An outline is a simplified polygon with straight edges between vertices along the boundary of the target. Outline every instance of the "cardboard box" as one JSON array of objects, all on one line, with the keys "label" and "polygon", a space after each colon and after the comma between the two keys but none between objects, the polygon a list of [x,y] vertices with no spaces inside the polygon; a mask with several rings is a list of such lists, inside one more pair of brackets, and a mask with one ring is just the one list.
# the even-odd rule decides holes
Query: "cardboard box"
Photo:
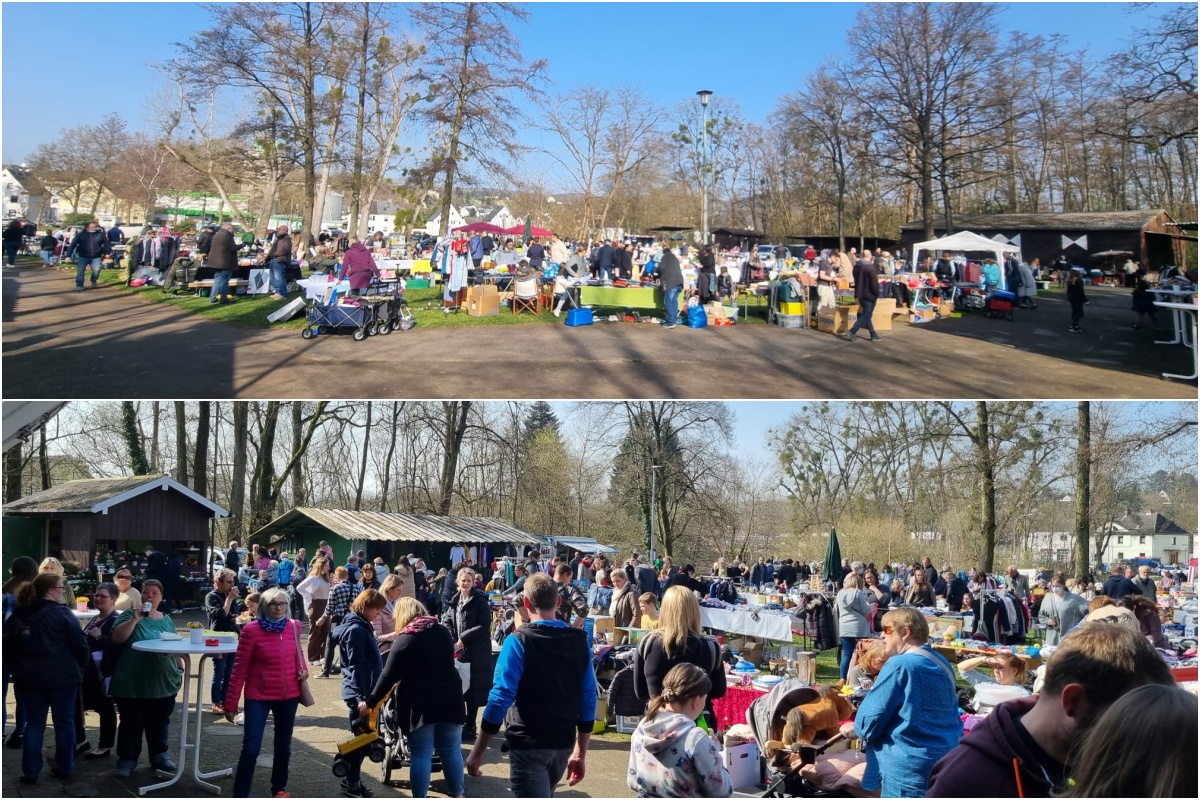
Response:
[{"label": "cardboard box", "polygon": [[840,306],[836,308],[837,320],[833,332],[836,334],[842,334],[847,333],[857,320],[857,306]]},{"label": "cardboard box", "polygon": [[764,642],[756,641],[744,638],[740,638],[733,645],[734,648],[743,659],[756,666],[762,664],[765,648]]},{"label": "cardboard box", "polygon": [[594,636],[596,641],[600,641],[606,638],[607,634],[613,632],[615,628],[615,622],[613,616],[589,616],[589,619],[594,620]]},{"label": "cardboard box", "polygon": [[833,307],[821,307],[818,312],[817,319],[817,328],[819,332],[834,333],[838,322],[838,315]]},{"label": "cardboard box", "polygon": [[949,318],[954,311],[954,306],[952,302],[945,300],[941,300],[938,307],[939,315],[944,318]]},{"label": "cardboard box", "polygon": [[910,324],[923,324],[931,322],[937,319],[937,315],[935,310],[931,308],[912,309],[909,319]]},{"label": "cardboard box", "polygon": [[499,295],[496,286],[490,285],[472,286],[468,288],[465,303],[469,316],[487,316],[499,314]]},{"label": "cardboard box", "polygon": [[607,699],[598,693],[596,703],[595,720],[594,722],[593,733],[597,734],[602,733],[606,730],[607,724]]},{"label": "cardboard box", "polygon": [[743,744],[730,746],[722,749],[721,754],[722,764],[729,773],[734,790],[761,783],[762,767],[761,755],[757,743],[750,742]]},{"label": "cardboard box", "polygon": [[[872,324],[876,331],[892,331],[892,313],[895,307],[895,299],[888,298],[878,301],[872,315]],[[855,306],[855,314],[858,315],[861,311],[861,306]]]}]

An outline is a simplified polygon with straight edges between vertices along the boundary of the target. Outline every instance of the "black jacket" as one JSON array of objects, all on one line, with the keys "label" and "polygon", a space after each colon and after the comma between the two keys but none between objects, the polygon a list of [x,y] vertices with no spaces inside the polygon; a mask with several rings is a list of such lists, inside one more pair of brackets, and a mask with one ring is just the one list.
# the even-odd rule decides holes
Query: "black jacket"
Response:
[{"label": "black jacket", "polygon": [[83,258],[98,258],[112,251],[105,231],[100,230],[88,231],[86,229],[77,233],[70,246],[67,257],[77,256]]},{"label": "black jacket", "polygon": [[238,603],[236,599],[230,606],[230,612],[226,612],[224,606],[226,596],[213,589],[205,597],[205,610],[209,629],[214,631],[237,632],[236,618]]},{"label": "black jacket", "polygon": [[406,733],[423,724],[435,723],[464,724],[465,709],[462,697],[461,682],[455,667],[453,652],[454,639],[446,627],[439,624],[417,633],[400,634],[393,642],[381,673],[366,702],[373,707],[390,688],[396,686],[395,699],[400,727]]},{"label": "black jacket", "polygon": [[853,270],[853,276],[855,284],[854,292],[857,300],[875,301],[879,299],[879,287],[878,270],[874,262],[861,259],[855,263]]},{"label": "black jacket", "polygon": [[604,269],[611,269],[614,264],[615,250],[611,245],[604,244],[597,250],[596,259],[596,263],[599,268]]},{"label": "black jacket", "polygon": [[43,692],[55,690],[76,691],[83,681],[83,669],[89,657],[89,647],[78,622],[66,606],[48,599],[39,599],[29,606],[18,608],[5,624],[6,632],[17,630],[16,619],[27,626],[28,637],[23,637],[19,653],[13,658],[9,651],[9,641],[6,635],[4,658],[7,663],[11,657],[14,683],[19,687]]},{"label": "black jacket", "polygon": [[698,580],[689,576],[683,572],[678,572],[669,579],[668,586],[683,586],[693,591],[704,593],[705,589],[704,585]]},{"label": "black jacket", "polygon": [[946,595],[949,613],[956,614],[960,612],[962,608],[964,598],[967,592],[967,586],[965,580],[955,575],[947,582]]},{"label": "black jacket", "polygon": [[465,652],[462,660],[471,665],[471,684],[465,696],[469,701],[481,705],[486,704],[492,685],[493,671],[490,630],[491,614],[486,593],[474,588],[464,606],[461,596],[456,590],[443,615],[443,620],[454,639],[463,641]]},{"label": "black jacket", "polygon": [[369,696],[382,671],[382,659],[372,626],[367,620],[352,611],[346,615],[342,622],[332,631],[333,642],[340,647],[342,671],[342,699],[361,701]]},{"label": "black jacket", "polygon": [[1104,582],[1101,593],[1117,601],[1127,595],[1135,595],[1140,593],[1133,581],[1127,578],[1123,575],[1112,575]]},{"label": "black jacket", "polygon": [[657,633],[652,633],[638,646],[634,661],[634,691],[638,698],[646,702],[661,693],[663,680],[671,668],[682,663],[689,663],[701,667],[709,676],[713,686],[708,696],[709,700],[723,697],[727,687],[720,646],[715,639],[701,635],[689,634],[685,649],[669,657],[664,650],[662,636]]},{"label": "black jacket", "polygon": [[220,229],[211,237],[206,265],[216,271],[233,271],[238,265],[237,255],[238,245],[232,233],[225,229]]},{"label": "black jacket", "polygon": [[796,568],[792,565],[785,564],[778,569],[775,576],[777,582],[784,588],[789,588],[796,584],[798,576]]},{"label": "black jacket", "polygon": [[658,597],[661,593],[658,582],[656,571],[650,566],[644,564],[638,566],[635,571],[635,575],[639,589],[643,593],[651,593]]},{"label": "black jacket", "polygon": [[678,259],[670,249],[664,249],[663,254],[656,269],[661,281],[662,288],[666,290],[683,285],[683,275]]}]

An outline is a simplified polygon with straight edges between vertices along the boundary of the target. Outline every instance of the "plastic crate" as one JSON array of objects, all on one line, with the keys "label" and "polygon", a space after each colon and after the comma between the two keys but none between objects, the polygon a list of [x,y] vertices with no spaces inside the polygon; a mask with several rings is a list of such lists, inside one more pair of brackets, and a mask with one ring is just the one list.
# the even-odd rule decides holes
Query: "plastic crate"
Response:
[{"label": "plastic crate", "polygon": [[779,313],[776,316],[776,322],[780,327],[789,328],[803,328],[806,317],[803,315],[791,315]]}]

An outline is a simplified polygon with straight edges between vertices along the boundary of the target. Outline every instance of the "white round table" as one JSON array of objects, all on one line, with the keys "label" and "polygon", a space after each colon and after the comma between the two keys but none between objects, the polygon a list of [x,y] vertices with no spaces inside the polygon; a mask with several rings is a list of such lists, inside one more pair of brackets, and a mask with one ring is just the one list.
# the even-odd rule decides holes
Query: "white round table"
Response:
[{"label": "white round table", "polygon": [[179,640],[146,640],[135,642],[132,646],[136,650],[168,656],[181,657],[185,660],[183,676],[183,704],[178,767],[176,773],[165,782],[138,788],[139,795],[144,796],[149,792],[169,787],[178,782],[184,773],[188,743],[189,692],[191,677],[190,667],[193,654],[201,657],[196,677],[197,685],[195,714],[197,718],[194,744],[193,777],[199,786],[214,794],[220,794],[222,788],[203,779],[225,777],[233,774],[230,768],[205,773],[200,771],[200,749],[203,718],[203,683],[204,663],[206,658],[236,654],[238,639],[230,634],[223,635],[207,634],[204,638],[219,638],[220,644],[211,647],[204,644],[193,644],[187,635]]}]

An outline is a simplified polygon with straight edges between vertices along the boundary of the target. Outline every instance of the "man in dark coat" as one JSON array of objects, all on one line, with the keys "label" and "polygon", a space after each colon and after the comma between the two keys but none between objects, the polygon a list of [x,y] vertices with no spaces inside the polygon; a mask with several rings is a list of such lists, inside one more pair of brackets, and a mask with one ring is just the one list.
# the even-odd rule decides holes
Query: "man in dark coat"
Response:
[{"label": "man in dark coat", "polygon": [[596,261],[600,280],[604,281],[612,279],[612,273],[615,257],[615,251],[609,240],[605,240],[601,246],[597,251]]},{"label": "man in dark coat", "polygon": [[65,254],[65,259],[75,258],[77,263],[76,283],[75,292],[84,292],[84,279],[89,266],[91,270],[91,287],[96,288],[103,257],[112,251],[106,233],[101,229],[96,221],[91,220],[84,230],[79,232],[71,242]]},{"label": "man in dark coat", "polygon": [[664,327],[668,329],[676,327],[679,313],[679,298],[684,284],[682,272],[678,259],[669,247],[664,246],[663,251],[658,263],[657,271],[664,294],[665,316]]},{"label": "man in dark coat", "polygon": [[267,261],[270,272],[270,282],[272,293],[272,300],[286,300],[287,290],[286,270],[292,260],[292,239],[289,234],[289,228],[285,225],[279,227],[276,232],[276,236],[267,254]]},{"label": "man in dark coat", "polygon": [[632,279],[633,261],[633,255],[632,248],[627,245],[622,247],[615,254],[615,260],[617,263],[617,270],[620,277],[626,280]]},{"label": "man in dark coat", "polygon": [[870,333],[870,339],[874,342],[881,340],[873,327],[872,316],[879,294],[878,271],[870,252],[864,252],[862,256],[855,264],[853,270],[855,296],[859,303],[859,314],[855,323],[847,333],[847,337],[851,342],[856,341],[858,331],[865,326]]},{"label": "man in dark coat", "polygon": [[1114,600],[1118,600],[1128,595],[1135,595],[1140,593],[1133,581],[1124,575],[1119,566],[1113,565],[1111,569],[1111,575],[1104,583],[1100,593]]},{"label": "man in dark coat", "polygon": [[214,270],[213,285],[210,291],[210,304],[217,303],[226,304],[233,299],[228,286],[237,265],[237,254],[238,246],[233,234],[233,223],[227,223],[212,235],[209,247],[206,265]]}]

